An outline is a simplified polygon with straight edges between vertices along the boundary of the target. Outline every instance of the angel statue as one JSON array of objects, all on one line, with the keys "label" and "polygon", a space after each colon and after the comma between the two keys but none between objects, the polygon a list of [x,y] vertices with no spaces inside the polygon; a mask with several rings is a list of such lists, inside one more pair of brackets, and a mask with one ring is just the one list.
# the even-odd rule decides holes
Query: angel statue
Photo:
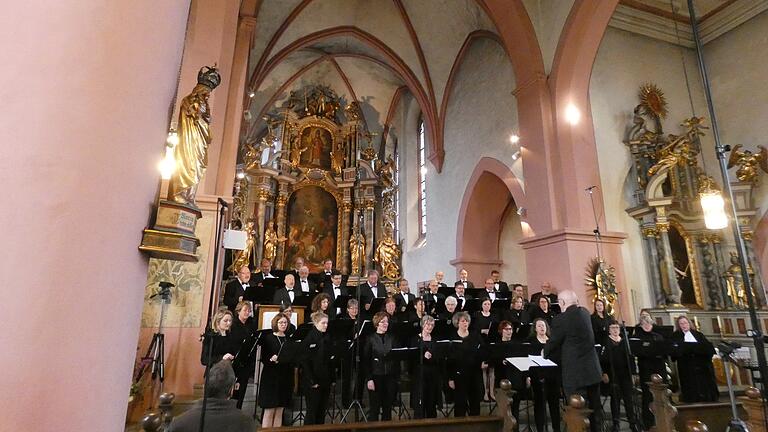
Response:
[{"label": "angel statue", "polygon": [[398,246],[392,238],[392,228],[388,225],[385,229],[385,234],[378,244],[374,256],[374,260],[380,264],[382,268],[382,272],[383,276],[392,280],[397,280],[400,276],[400,269],[397,261],[400,257],[400,251]]},{"label": "angel statue", "polygon": [[728,168],[738,166],[736,173],[738,180],[744,182],[750,182],[754,184],[758,182],[758,167],[768,174],[768,151],[765,147],[758,145],[759,153],[754,154],[749,150],[739,150],[744,146],[738,143],[731,151],[730,157],[728,163]]},{"label": "angel statue", "polygon": [[238,251],[232,264],[228,269],[231,273],[235,273],[244,266],[249,266],[252,253],[255,249],[256,237],[256,232],[254,228],[254,221],[251,220],[246,223],[246,225],[243,229],[247,235],[245,249]]},{"label": "angel statue", "polygon": [[390,187],[394,185],[395,166],[395,162],[391,155],[384,164],[380,166],[377,172],[380,178],[381,182],[384,187]]},{"label": "angel statue", "polygon": [[309,145],[301,145],[304,144],[298,136],[293,136],[291,139],[290,162],[291,166],[295,168],[299,166],[302,154],[309,149]]},{"label": "angel statue", "polygon": [[274,262],[274,259],[276,255],[276,251],[278,244],[283,242],[288,239],[285,237],[279,237],[274,228],[274,221],[270,221],[267,225],[267,228],[264,233],[264,251],[263,258],[269,259],[269,260]]},{"label": "angel statue", "polygon": [[197,187],[205,172],[207,165],[207,152],[211,139],[210,125],[211,119],[208,101],[211,91],[217,87],[221,81],[220,75],[215,65],[211,67],[204,66],[198,73],[197,83],[190,94],[182,99],[179,110],[178,127],[178,134],[179,142],[174,149],[174,156],[177,166],[169,184],[168,199],[179,203],[193,205]]}]

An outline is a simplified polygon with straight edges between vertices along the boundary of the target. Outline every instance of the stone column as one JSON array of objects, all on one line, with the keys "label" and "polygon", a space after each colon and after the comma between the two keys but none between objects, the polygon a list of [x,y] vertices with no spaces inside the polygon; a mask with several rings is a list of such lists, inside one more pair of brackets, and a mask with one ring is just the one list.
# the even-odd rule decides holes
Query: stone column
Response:
[{"label": "stone column", "polygon": [[657,241],[659,237],[659,230],[653,225],[651,226],[642,227],[642,233],[645,239],[646,249],[649,260],[649,268],[652,288],[655,301],[655,305],[665,304],[665,296],[662,287],[662,283],[658,265],[659,261],[659,255],[657,245]]},{"label": "stone column", "polygon": [[351,231],[350,216],[354,205],[350,202],[345,202],[342,204],[341,237],[341,243],[340,247],[341,251],[341,255],[340,262],[337,263],[338,268],[342,273],[347,274],[350,268],[349,243]]},{"label": "stone column", "polygon": [[699,238],[698,245],[702,259],[702,275],[707,286],[707,291],[708,305],[713,309],[718,309],[722,307],[720,276],[714,252],[710,245],[711,239],[710,235],[704,234]]},{"label": "stone column", "polygon": [[263,255],[264,238],[264,234],[266,227],[266,204],[270,196],[270,191],[263,189],[258,189],[257,196],[258,201],[256,205],[256,222],[258,238],[257,241],[256,255],[254,259],[255,266],[259,266]]},{"label": "stone column", "polygon": [[[276,199],[276,205],[275,220],[276,218],[275,229],[278,237],[286,237],[286,204],[289,196],[283,190],[282,184],[281,183],[280,192]],[[285,268],[284,258],[284,252],[285,242],[278,242],[276,252],[275,262],[273,268],[281,269]]]},{"label": "stone column", "polygon": [[666,304],[680,304],[681,293],[675,273],[674,263],[672,257],[672,253],[668,235],[669,226],[669,222],[657,222],[656,226],[659,231],[660,240],[660,244],[662,251],[662,260],[661,265],[666,270],[662,272],[662,286],[668,287],[669,291],[666,295]]}]

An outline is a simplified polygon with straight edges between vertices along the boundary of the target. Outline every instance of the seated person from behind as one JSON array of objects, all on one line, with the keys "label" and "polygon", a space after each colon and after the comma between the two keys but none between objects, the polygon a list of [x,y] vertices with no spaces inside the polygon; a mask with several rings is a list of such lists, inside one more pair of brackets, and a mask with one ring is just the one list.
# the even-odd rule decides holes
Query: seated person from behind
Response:
[{"label": "seated person from behind", "polygon": [[[232,393],[236,379],[231,363],[227,361],[220,361],[209,370],[208,385],[205,391],[207,398],[204,431],[251,432],[255,430],[254,420],[236,407],[237,401],[228,399]],[[199,432],[202,406],[202,400],[197,400],[190,410],[173,419],[168,432]]]}]

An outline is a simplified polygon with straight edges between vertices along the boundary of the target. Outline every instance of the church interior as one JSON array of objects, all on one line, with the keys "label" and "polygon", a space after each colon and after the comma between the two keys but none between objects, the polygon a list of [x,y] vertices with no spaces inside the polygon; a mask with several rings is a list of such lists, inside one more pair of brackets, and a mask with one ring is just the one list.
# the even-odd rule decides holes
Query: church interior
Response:
[{"label": "church interior", "polygon": [[[763,272],[768,266],[768,143],[760,130],[768,118],[768,0],[200,0],[108,2],[68,0],[8,4],[2,21],[9,85],[2,90],[11,109],[1,117],[0,178],[10,197],[0,217],[2,236],[3,334],[0,430],[187,430],[167,425],[206,394],[206,378],[214,366],[202,347],[219,313],[236,321],[244,305],[253,325],[253,346],[232,351],[250,367],[243,379],[235,366],[242,411],[262,426],[259,371],[267,348],[254,339],[272,333],[284,312],[297,333],[314,331],[323,316],[331,333],[353,299],[358,316],[349,321],[357,337],[386,318],[390,329],[423,328],[425,314],[443,322],[449,297],[459,304],[446,321],[459,329],[458,311],[484,323],[486,297],[495,317],[483,334],[483,342],[493,346],[520,292],[530,319],[539,312],[553,338],[569,292],[592,316],[595,345],[608,336],[609,321],[616,321],[628,350],[643,325],[642,313],[663,338],[709,344],[702,367],[717,387],[711,399],[690,400],[683,353],[671,353],[657,380],[636,371],[637,394],[613,415],[604,393],[605,430],[650,430],[645,411],[659,430],[723,430],[737,413],[751,431],[767,430],[764,334],[768,321],[768,300]],[[382,414],[394,430],[541,430],[532,412],[508,414],[520,388],[488,379],[478,418],[459,419],[458,408],[440,401],[436,420],[414,406],[414,373],[401,370],[397,402]],[[589,429],[582,421],[591,413],[564,392],[545,418],[575,432]],[[300,387],[309,366],[286,372],[296,391],[282,418],[285,428],[311,424]],[[306,426],[299,430],[375,430],[340,427],[348,402],[339,389],[320,418],[339,427]],[[596,302],[606,309],[604,334],[595,329]],[[378,391],[370,387],[359,398],[366,414]],[[536,323],[529,319],[519,327],[536,340]],[[430,303],[432,284],[440,291],[440,304]],[[173,393],[173,410],[163,405],[163,393]]]}]

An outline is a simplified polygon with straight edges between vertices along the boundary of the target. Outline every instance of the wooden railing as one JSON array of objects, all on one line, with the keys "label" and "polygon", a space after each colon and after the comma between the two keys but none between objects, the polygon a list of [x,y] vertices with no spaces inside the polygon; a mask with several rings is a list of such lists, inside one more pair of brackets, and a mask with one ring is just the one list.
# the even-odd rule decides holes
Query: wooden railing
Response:
[{"label": "wooden railing", "polygon": [[173,402],[176,396],[172,393],[162,393],[159,398],[159,403],[158,407],[160,411],[159,413],[149,413],[142,419],[141,423],[142,427],[145,432],[159,432],[168,430],[173,417]]}]

